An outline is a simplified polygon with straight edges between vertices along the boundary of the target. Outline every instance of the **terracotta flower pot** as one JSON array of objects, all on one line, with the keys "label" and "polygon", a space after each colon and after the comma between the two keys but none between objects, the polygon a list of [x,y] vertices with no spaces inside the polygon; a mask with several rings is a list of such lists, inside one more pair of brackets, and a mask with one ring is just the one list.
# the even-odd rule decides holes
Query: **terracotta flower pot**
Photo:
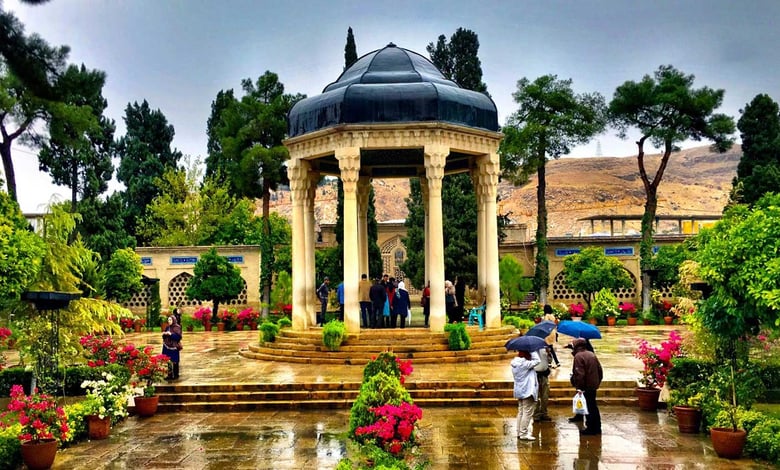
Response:
[{"label": "terracotta flower pot", "polygon": [[43,440],[37,443],[31,441],[22,443],[21,448],[22,459],[29,470],[43,470],[48,469],[53,465],[56,455],[58,445],[57,441],[53,439]]},{"label": "terracotta flower pot", "polygon": [[657,411],[658,405],[658,401],[661,390],[656,388],[636,388],[635,390],[638,400],[638,404],[641,411]]},{"label": "terracotta flower pot", "polygon": [[678,422],[678,430],[682,433],[697,433],[700,431],[702,415],[701,410],[697,408],[684,406],[674,406],[673,409]]},{"label": "terracotta flower pot", "polygon": [[149,417],[154,415],[157,410],[159,397],[157,395],[150,397],[134,397],[136,414],[141,417]]},{"label": "terracotta flower pot", "polygon": [[256,322],[251,322],[250,325],[250,330],[257,330],[258,325],[257,324]]},{"label": "terracotta flower pot", "polygon": [[134,329],[136,333],[138,333],[142,332],[143,324],[141,320],[136,320],[134,324]]},{"label": "terracotta flower pot", "polygon": [[110,430],[110,417],[101,418],[97,415],[87,415],[88,429],[88,435],[90,439],[97,440],[105,439],[109,436]]},{"label": "terracotta flower pot", "polygon": [[673,323],[673,317],[669,316],[663,316],[665,325],[672,325]]},{"label": "terracotta flower pot", "polygon": [[590,318],[588,321],[589,323],[593,325],[597,325],[598,322],[597,319],[593,318]]},{"label": "terracotta flower pot", "polygon": [[629,326],[633,326],[637,325],[637,318],[635,317],[628,317],[627,319],[627,323]]},{"label": "terracotta flower pot", "polygon": [[607,322],[608,326],[615,326],[616,324],[616,317],[610,316],[608,317],[607,318]]},{"label": "terracotta flower pot", "polygon": [[217,325],[217,331],[221,332],[225,330],[225,323],[223,322],[218,322]]},{"label": "terracotta flower pot", "polygon": [[746,431],[741,429],[735,431],[731,428],[710,428],[710,435],[713,448],[718,456],[722,458],[735,459],[741,456],[746,440]]},{"label": "terracotta flower pot", "polygon": [[205,331],[211,331],[211,325],[210,321],[204,321],[204,327]]}]

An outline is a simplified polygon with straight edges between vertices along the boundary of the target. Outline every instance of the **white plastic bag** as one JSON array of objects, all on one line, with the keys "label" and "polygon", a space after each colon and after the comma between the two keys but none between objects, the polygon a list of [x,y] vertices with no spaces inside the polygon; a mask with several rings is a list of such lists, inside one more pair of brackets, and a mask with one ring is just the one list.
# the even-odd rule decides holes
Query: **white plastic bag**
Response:
[{"label": "white plastic bag", "polygon": [[572,410],[575,415],[588,415],[587,404],[583,392],[578,390],[573,398],[572,406]]},{"label": "white plastic bag", "polygon": [[406,323],[409,324],[410,324],[411,320],[412,320],[412,316],[411,309],[408,309],[407,312]]}]

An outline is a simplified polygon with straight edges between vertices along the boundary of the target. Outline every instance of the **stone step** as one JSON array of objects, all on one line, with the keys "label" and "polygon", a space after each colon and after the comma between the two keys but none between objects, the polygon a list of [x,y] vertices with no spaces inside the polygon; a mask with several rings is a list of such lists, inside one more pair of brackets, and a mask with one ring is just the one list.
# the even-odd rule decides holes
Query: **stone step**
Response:
[{"label": "stone step", "polygon": [[[349,408],[359,394],[360,382],[344,382],[343,383],[257,384],[162,385],[158,387],[160,399],[160,411],[234,411],[277,408],[282,409],[316,409]],[[513,385],[511,381],[475,381],[430,381],[410,382],[405,385],[415,403],[424,406],[464,406],[468,405],[489,406],[514,405],[517,401],[512,397]],[[631,381],[605,381],[599,391],[599,402],[605,404],[632,405],[637,401],[634,392],[635,383]],[[570,406],[573,392],[570,385],[564,381],[552,381],[550,392],[550,406]]]},{"label": "stone step", "polygon": [[[249,359],[306,364],[362,365],[367,364],[376,353],[369,356],[360,357],[356,356],[347,357],[331,356],[329,352],[327,356],[316,355],[306,356],[284,353],[277,351],[264,353],[241,350],[240,355]],[[500,353],[494,352],[484,352],[469,350],[467,351],[450,351],[446,355],[422,357],[416,355],[412,356],[417,364],[445,363],[449,364],[456,363],[487,361],[508,361],[514,355],[504,350]],[[406,354],[402,359],[411,358]]]},{"label": "stone step", "polygon": [[[310,400],[302,401],[291,400],[287,401],[237,401],[215,402],[163,402],[158,405],[158,412],[230,412],[272,409],[279,410],[348,409],[352,407],[353,400]],[[413,400],[420,408],[430,407],[479,406],[509,406],[516,405],[517,401],[509,396],[508,398],[500,398],[477,399],[469,398],[434,398]],[[598,396],[598,404],[604,406],[618,405],[627,406],[636,406],[636,398],[620,397],[615,398]],[[549,407],[560,407],[567,410],[571,407],[571,397],[561,399],[551,398],[549,402]]]}]

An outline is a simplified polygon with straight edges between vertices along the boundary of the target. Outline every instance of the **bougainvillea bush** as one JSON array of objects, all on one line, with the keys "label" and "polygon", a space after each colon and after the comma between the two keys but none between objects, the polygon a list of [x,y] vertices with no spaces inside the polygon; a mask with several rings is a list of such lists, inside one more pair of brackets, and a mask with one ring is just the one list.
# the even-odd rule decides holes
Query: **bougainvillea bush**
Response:
[{"label": "bougainvillea bush", "polygon": [[665,382],[670,369],[672,368],[672,359],[681,355],[681,351],[682,337],[675,331],[670,331],[668,340],[664,341],[657,347],[653,347],[644,339],[638,340],[637,349],[632,354],[643,362],[643,367],[639,381],[645,388],[662,388]]},{"label": "bougainvillea bush", "polygon": [[409,403],[403,402],[399,405],[393,405],[389,404],[368,409],[375,415],[377,420],[371,425],[359,427],[355,431],[355,435],[372,440],[377,446],[394,455],[399,455],[402,451],[415,443],[415,424],[422,416],[421,408]]},{"label": "bougainvillea bush", "polygon": [[31,395],[25,395],[22,385],[13,385],[11,392],[11,399],[8,405],[8,411],[0,415],[0,426],[6,427],[8,423],[15,421],[22,426],[18,437],[21,442],[37,442],[54,439],[60,442],[67,440],[69,429],[63,408],[58,406],[55,399],[48,395],[36,392]]}]

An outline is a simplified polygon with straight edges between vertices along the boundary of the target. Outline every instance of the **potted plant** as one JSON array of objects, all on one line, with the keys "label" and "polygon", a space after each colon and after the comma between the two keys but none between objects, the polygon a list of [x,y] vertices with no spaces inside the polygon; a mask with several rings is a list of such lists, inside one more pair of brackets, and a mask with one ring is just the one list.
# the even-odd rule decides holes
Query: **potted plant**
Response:
[{"label": "potted plant", "polygon": [[643,325],[650,325],[657,324],[658,320],[657,316],[652,308],[648,308],[643,310],[640,316],[642,321]]},{"label": "potted plant", "polygon": [[627,302],[621,302],[617,305],[620,312],[626,316],[628,326],[635,326],[637,323],[636,311],[636,307],[633,303]]},{"label": "potted plant", "polygon": [[614,326],[618,312],[618,302],[615,296],[610,289],[604,288],[596,293],[593,300],[589,314],[589,319],[594,318],[599,322],[606,320],[609,326]]},{"label": "potted plant", "polygon": [[701,427],[702,417],[701,404],[704,397],[704,388],[698,383],[691,383],[679,389],[673,389],[670,393],[670,398],[669,402],[677,419],[679,432],[684,433],[698,433]]},{"label": "potted plant", "polygon": [[572,321],[581,321],[582,318],[585,312],[585,308],[582,303],[573,304],[569,305],[568,312],[571,317]]},{"label": "potted plant", "polygon": [[88,432],[90,439],[104,439],[108,437],[111,425],[116,423],[128,415],[127,410],[128,399],[132,396],[132,390],[122,379],[107,372],[102,372],[103,380],[85,381],[80,386],[87,390],[87,398],[83,403],[87,414]]},{"label": "potted plant", "polygon": [[133,379],[135,390],[140,390],[140,394],[134,397],[134,401],[136,414],[142,417],[153,416],[157,409],[158,401],[154,384],[163,381],[168,373],[168,357],[162,354],[154,355],[152,347],[147,347],[143,351],[136,350],[138,353],[133,361],[129,364],[134,380]]},{"label": "potted plant", "polygon": [[722,458],[735,459],[741,456],[746,440],[747,434],[745,430],[738,428],[738,420],[737,416],[738,410],[734,377],[733,364],[730,367],[730,384],[729,382],[730,401],[723,400],[718,393],[718,400],[720,400],[729,422],[730,427],[711,427],[709,431],[713,448],[718,456]]},{"label": "potted plant", "polygon": [[7,412],[0,415],[0,419],[5,420],[13,416],[22,427],[19,436],[23,461],[30,470],[41,470],[50,468],[54,461],[59,443],[67,440],[69,432],[66,415],[61,407],[57,406],[54,398],[36,391],[30,396],[25,395],[22,385],[12,385]]},{"label": "potted plant", "polygon": [[640,371],[641,375],[638,381],[641,386],[636,388],[636,392],[640,409],[644,411],[657,411],[658,399],[661,389],[666,381],[667,375],[672,366],[671,358],[678,357],[681,353],[681,336],[675,331],[670,331],[668,340],[663,342],[657,347],[652,347],[645,339],[637,340],[637,347],[632,354],[641,360],[644,368]]},{"label": "potted plant", "polygon": [[193,318],[200,321],[203,325],[206,331],[211,331],[211,318],[212,312],[210,308],[206,307],[200,307],[193,312]]},{"label": "potted plant", "polygon": [[203,324],[202,320],[189,315],[182,315],[182,327],[186,329],[186,331],[190,332],[194,331],[195,327],[201,326]]}]

